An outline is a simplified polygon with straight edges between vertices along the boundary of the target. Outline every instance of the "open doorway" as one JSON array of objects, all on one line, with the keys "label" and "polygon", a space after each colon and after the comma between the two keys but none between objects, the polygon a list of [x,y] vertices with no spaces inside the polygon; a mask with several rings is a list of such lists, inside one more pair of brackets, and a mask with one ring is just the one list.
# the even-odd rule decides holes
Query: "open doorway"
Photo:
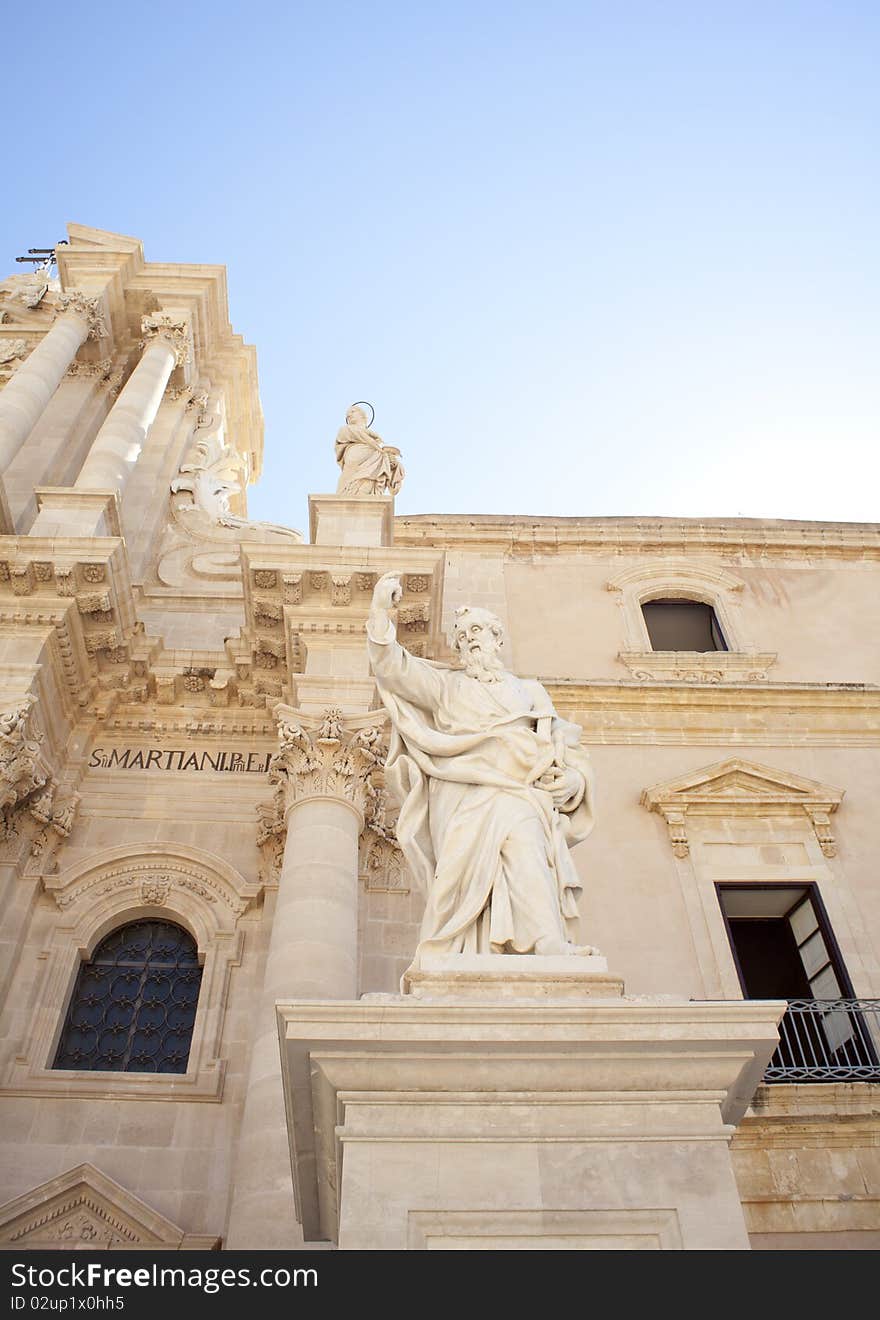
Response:
[{"label": "open doorway", "polygon": [[780,1026],[780,1044],[764,1077],[767,1081],[880,1080],[876,1012],[855,999],[853,989],[815,884],[765,885],[740,883],[717,885],[718,893],[744,997],[752,999],[787,999],[790,1007]]}]

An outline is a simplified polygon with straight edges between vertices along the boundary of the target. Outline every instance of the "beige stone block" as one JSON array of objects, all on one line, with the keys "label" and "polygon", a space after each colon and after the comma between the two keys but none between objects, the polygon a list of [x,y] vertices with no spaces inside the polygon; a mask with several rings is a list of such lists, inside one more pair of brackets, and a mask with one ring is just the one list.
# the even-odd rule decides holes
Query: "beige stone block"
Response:
[{"label": "beige stone block", "polygon": [[175,1123],[175,1116],[172,1105],[164,1104],[151,1105],[132,1102],[125,1105],[119,1119],[118,1138],[119,1143],[133,1146],[152,1147],[163,1147],[171,1144]]}]

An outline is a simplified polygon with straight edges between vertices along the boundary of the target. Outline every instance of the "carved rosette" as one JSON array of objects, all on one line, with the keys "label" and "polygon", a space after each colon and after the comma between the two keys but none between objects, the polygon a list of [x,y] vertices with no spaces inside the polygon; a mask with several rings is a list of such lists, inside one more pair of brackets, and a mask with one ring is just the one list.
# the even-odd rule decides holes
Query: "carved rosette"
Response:
[{"label": "carved rosette", "polygon": [[142,317],[141,328],[143,337],[139,345],[144,349],[154,342],[160,341],[170,346],[175,354],[175,365],[179,367],[191,361],[192,353],[189,328],[186,322],[164,313],[158,313]]},{"label": "carved rosette", "polygon": [[88,338],[93,339],[106,338],[108,334],[101,299],[97,297],[90,297],[82,292],[74,290],[60,296],[57,301],[58,310],[63,313],[72,312],[86,319],[88,326]]}]

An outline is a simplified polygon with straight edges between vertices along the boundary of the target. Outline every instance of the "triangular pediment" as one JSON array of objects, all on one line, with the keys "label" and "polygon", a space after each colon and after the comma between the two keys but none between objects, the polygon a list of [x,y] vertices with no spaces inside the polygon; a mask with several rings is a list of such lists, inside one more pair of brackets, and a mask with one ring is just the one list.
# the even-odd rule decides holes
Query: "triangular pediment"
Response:
[{"label": "triangular pediment", "polygon": [[147,1248],[164,1249],[210,1248],[217,1244],[217,1239],[185,1234],[181,1229],[92,1165],[85,1162],[0,1207],[0,1246],[29,1250],[64,1249],[110,1250]]},{"label": "triangular pediment", "polygon": [[844,796],[844,790],[772,767],[768,767],[742,758],[731,758],[644,790],[641,803],[650,808],[700,806],[706,808],[740,804],[756,804],[790,806],[799,804],[827,811],[835,810]]}]

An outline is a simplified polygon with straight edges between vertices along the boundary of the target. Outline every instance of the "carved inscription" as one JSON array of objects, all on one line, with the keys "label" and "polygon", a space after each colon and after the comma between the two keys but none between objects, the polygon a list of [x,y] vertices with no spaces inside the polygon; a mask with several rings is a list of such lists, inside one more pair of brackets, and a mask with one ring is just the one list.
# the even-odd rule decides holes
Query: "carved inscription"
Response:
[{"label": "carved inscription", "polygon": [[186,749],[119,747],[107,748],[97,747],[92,750],[88,768],[120,770],[203,772],[223,772],[264,774],[268,772],[272,756],[272,752],[218,750],[210,751]]}]

